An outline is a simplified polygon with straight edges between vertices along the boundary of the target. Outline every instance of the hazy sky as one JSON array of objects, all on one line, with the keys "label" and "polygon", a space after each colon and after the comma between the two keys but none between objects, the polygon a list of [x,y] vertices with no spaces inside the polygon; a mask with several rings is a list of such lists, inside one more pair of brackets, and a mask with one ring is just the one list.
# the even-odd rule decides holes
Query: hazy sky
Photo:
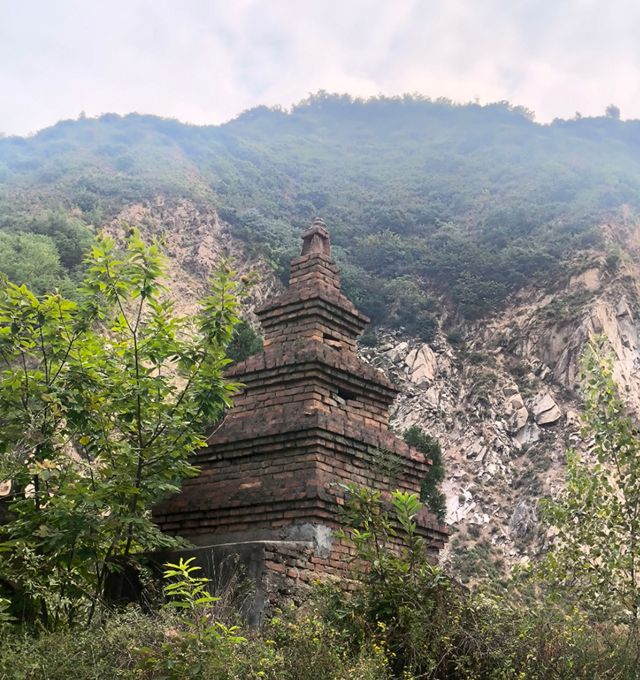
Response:
[{"label": "hazy sky", "polygon": [[414,92],[466,101],[476,98],[483,102],[507,99],[535,110],[538,120],[573,116],[577,110],[584,115],[600,115],[611,102],[621,107],[623,117],[640,117],[640,0],[55,0],[0,0],[0,132],[17,135],[35,131],[60,119],[111,112],[154,113],[196,123],[220,123],[257,104],[287,106],[320,89],[362,95]]}]

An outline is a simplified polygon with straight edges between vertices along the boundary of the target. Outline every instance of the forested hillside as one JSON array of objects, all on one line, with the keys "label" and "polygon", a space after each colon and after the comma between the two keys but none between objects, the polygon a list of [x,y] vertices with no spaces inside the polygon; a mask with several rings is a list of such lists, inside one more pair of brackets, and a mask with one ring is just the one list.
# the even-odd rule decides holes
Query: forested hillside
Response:
[{"label": "forested hillside", "polygon": [[11,137],[0,140],[0,270],[43,291],[53,283],[72,287],[81,249],[94,229],[128,203],[161,195],[185,198],[215,208],[236,234],[283,271],[297,245],[297,232],[318,214],[330,224],[347,291],[358,305],[376,321],[386,321],[429,339],[439,292],[469,319],[498,308],[507,295],[528,282],[543,281],[566,269],[567,260],[583,249],[599,246],[616,262],[617,254],[598,228],[626,205],[635,210],[640,202],[640,121],[621,121],[614,115],[537,124],[529,111],[503,103],[484,106],[412,97],[360,100],[320,92],[287,111],[258,107],[221,126],[198,127],[152,116],[106,114],[98,118],[63,121],[28,138]]}]

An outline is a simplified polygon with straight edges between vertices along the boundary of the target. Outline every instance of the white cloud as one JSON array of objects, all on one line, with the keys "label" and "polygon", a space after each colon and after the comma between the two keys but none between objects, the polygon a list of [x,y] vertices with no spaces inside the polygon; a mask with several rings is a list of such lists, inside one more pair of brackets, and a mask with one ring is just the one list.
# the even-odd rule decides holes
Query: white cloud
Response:
[{"label": "white cloud", "polygon": [[433,97],[445,96],[464,101],[478,97],[482,102],[507,99],[535,110],[542,121],[575,113],[600,115],[608,103],[616,103],[627,117],[640,117],[640,4],[633,0],[375,0],[113,0],[107,3],[81,0],[0,0],[0,131],[23,134],[86,111],[89,116],[108,111],[155,113],[197,123],[219,123],[256,104],[292,104],[318,88],[364,95],[418,91]]}]

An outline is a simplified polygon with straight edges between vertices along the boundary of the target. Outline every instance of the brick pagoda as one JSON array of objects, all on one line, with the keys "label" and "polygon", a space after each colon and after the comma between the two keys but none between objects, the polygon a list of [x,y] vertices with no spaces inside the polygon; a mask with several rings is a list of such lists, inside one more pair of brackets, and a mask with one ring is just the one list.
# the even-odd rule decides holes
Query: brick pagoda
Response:
[{"label": "brick pagoda", "polygon": [[[306,580],[319,572],[339,574],[347,568],[343,556],[348,549],[334,537],[344,493],[339,483],[353,482],[386,490],[394,487],[418,493],[428,465],[423,456],[388,431],[388,410],[398,391],[381,372],[358,359],[355,341],[369,321],[341,292],[338,271],[332,259],[329,234],[323,222],[317,219],[303,235],[302,254],[292,261],[288,290],[257,311],[264,334],[264,351],[233,366],[226,376],[244,385],[227,417],[208,439],[207,446],[195,457],[202,474],[185,482],[181,493],[157,507],[153,516],[164,531],[185,537],[205,551],[224,554],[237,550],[259,582],[271,571]],[[436,555],[447,539],[448,530],[431,514],[423,510],[419,524],[431,552]],[[393,456],[397,472],[391,482],[377,463],[382,455]]]}]

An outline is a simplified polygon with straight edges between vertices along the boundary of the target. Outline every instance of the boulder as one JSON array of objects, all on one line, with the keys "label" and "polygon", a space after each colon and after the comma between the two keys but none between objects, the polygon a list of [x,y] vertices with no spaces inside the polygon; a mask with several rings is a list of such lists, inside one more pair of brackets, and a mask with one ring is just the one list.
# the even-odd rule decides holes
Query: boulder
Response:
[{"label": "boulder", "polygon": [[533,412],[537,425],[543,425],[552,424],[558,421],[562,414],[554,399],[548,393],[539,397],[533,407]]},{"label": "boulder", "polygon": [[512,396],[509,403],[511,410],[518,410],[524,407],[524,401],[519,393]]},{"label": "boulder", "polygon": [[446,521],[451,524],[459,522],[465,519],[468,514],[478,505],[473,499],[472,496],[467,497],[465,494],[464,498],[456,497],[458,496],[447,497],[447,514]]},{"label": "boulder", "polygon": [[523,500],[516,505],[511,516],[509,524],[509,528],[512,535],[518,538],[522,538],[532,531],[536,526],[538,522],[537,507],[535,502]]},{"label": "boulder", "polygon": [[529,416],[528,411],[523,405],[522,407],[517,409],[513,411],[508,421],[507,426],[507,431],[511,434],[519,432],[526,424]]},{"label": "boulder", "polygon": [[618,318],[626,316],[632,318],[632,314],[631,312],[625,295],[623,295],[618,302],[616,308],[616,315]]},{"label": "boulder", "polygon": [[413,350],[406,356],[405,361],[410,370],[410,380],[417,385],[434,380],[437,368],[437,360],[435,354],[427,344],[423,344],[422,346]]},{"label": "boulder", "polygon": [[508,397],[519,394],[519,390],[517,386],[513,384],[512,385],[508,385],[503,388],[503,394],[507,397]]},{"label": "boulder", "polygon": [[524,427],[527,422],[529,415],[518,389],[515,387],[506,387],[503,391],[506,397],[502,411],[506,416],[506,429],[509,434],[514,434]]},{"label": "boulder", "polygon": [[396,363],[402,360],[406,353],[408,349],[408,343],[403,341],[391,349],[386,352],[387,357],[393,362]]},{"label": "boulder", "polygon": [[527,424],[515,434],[514,439],[522,446],[529,445],[538,442],[540,439],[541,433],[540,428],[533,422]]}]

